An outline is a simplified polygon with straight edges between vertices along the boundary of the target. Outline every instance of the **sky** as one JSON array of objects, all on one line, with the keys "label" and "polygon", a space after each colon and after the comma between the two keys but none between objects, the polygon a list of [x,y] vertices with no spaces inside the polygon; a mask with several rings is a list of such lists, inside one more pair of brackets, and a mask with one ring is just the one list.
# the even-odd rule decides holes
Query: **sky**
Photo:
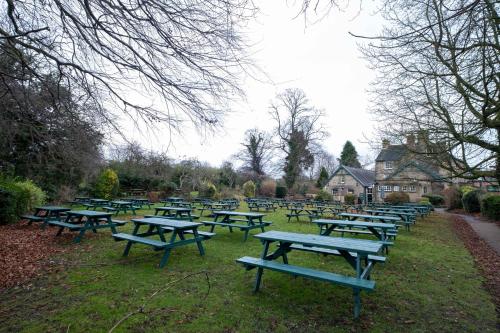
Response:
[{"label": "sky", "polygon": [[185,127],[182,135],[165,132],[147,133],[133,129],[128,130],[128,139],[139,142],[144,148],[164,152],[176,159],[195,157],[214,166],[218,166],[240,150],[245,130],[255,127],[271,131],[274,125],[268,113],[270,101],[279,93],[288,88],[300,88],[305,92],[311,104],[325,112],[324,124],[331,135],[323,142],[325,150],[338,157],[346,140],[351,140],[360,155],[374,155],[366,141],[372,136],[374,123],[369,112],[369,97],[367,91],[375,74],[368,66],[357,45],[361,41],[349,35],[350,32],[363,35],[373,35],[380,30],[381,20],[374,13],[373,4],[365,1],[361,10],[355,4],[343,11],[333,9],[329,15],[314,23],[306,23],[303,16],[297,16],[299,5],[283,1],[254,1],[260,11],[256,19],[248,26],[247,35],[253,47],[250,51],[257,66],[264,71],[273,83],[266,83],[248,78],[241,85],[246,94],[246,100],[232,105],[232,112],[225,117],[223,128],[214,132],[199,133],[194,128]]}]

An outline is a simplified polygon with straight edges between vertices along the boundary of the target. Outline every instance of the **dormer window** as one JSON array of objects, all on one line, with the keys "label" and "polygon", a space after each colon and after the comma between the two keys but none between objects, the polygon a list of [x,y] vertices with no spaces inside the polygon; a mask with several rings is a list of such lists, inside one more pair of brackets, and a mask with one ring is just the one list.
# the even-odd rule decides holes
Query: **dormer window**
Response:
[{"label": "dormer window", "polygon": [[340,183],[343,184],[345,183],[345,177],[343,174],[340,178]]},{"label": "dormer window", "polygon": [[388,170],[392,170],[393,168],[393,161],[385,161],[385,169]]}]

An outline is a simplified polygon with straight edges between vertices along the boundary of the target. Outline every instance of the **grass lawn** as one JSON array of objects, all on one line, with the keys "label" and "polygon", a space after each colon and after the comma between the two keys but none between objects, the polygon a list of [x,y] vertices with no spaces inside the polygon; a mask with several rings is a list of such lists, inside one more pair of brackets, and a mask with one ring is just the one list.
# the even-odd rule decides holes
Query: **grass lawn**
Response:
[{"label": "grass lawn", "polygon": [[[71,249],[69,253],[53,260],[66,262],[65,269],[34,281],[30,287],[8,289],[0,292],[0,332],[107,332],[119,320],[146,302],[143,312],[131,316],[116,328],[115,332],[346,332],[358,331],[387,332],[496,332],[497,319],[494,306],[489,295],[482,287],[482,279],[473,264],[472,258],[451,229],[451,222],[436,214],[420,220],[411,232],[401,230],[385,264],[377,265],[371,274],[376,286],[374,293],[361,293],[362,307],[360,321],[354,321],[352,289],[269,271],[264,272],[261,292],[252,294],[255,270],[247,272],[234,259],[247,255],[258,257],[262,249],[261,243],[251,236],[244,244],[242,232],[216,228],[217,235],[211,240],[204,242],[206,256],[200,257],[195,244],[173,250],[167,266],[163,269],[156,268],[162,255],[148,246],[134,245],[128,257],[122,257],[125,242],[115,242],[107,231],[99,230],[98,234],[84,238],[81,244],[67,244]],[[295,251],[289,254],[290,263],[353,275],[353,271],[342,258]],[[281,230],[317,234],[318,228],[308,222],[286,222],[284,210],[267,214],[266,220],[273,221],[273,225],[266,230]],[[204,274],[188,275],[206,270],[210,283],[210,291]],[[128,225],[119,229],[131,232],[132,226]],[[139,215],[150,214],[149,210],[140,210]]]}]

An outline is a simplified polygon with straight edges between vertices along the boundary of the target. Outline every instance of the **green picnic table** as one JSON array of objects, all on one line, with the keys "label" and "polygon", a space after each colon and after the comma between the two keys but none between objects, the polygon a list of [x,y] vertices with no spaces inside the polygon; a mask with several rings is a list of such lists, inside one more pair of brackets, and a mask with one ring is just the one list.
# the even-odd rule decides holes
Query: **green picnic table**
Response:
[{"label": "green picnic table", "polygon": [[382,215],[369,215],[365,214],[349,213],[341,213],[337,216],[341,217],[345,217],[347,220],[351,221],[360,220],[376,222],[378,221],[381,222],[386,222],[390,223],[391,222],[395,223],[402,220],[399,217]]},{"label": "green picnic table", "polygon": [[393,210],[377,210],[365,209],[365,213],[366,212],[373,215],[377,215],[394,216],[399,217],[403,222],[404,223],[407,230],[410,231],[410,225],[415,223],[416,221],[416,215],[417,214],[408,212]]},{"label": "green picnic table", "polygon": [[136,212],[136,209],[139,207],[135,207],[132,201],[116,200],[114,201],[109,202],[109,206],[103,206],[102,208],[107,211],[110,212],[114,212],[116,216],[117,215],[118,215],[120,211],[124,213],[125,215],[129,211],[131,211],[135,216]]},{"label": "green picnic table", "polygon": [[288,209],[289,211],[286,215],[287,219],[288,218],[287,222],[290,222],[291,218],[295,217],[297,222],[300,221],[300,217],[303,216],[307,216],[309,220],[310,221],[314,220],[313,219],[321,217],[321,212],[319,209],[315,208],[306,208],[302,206],[300,207],[292,207]]},{"label": "green picnic table", "polygon": [[312,221],[320,227],[320,235],[328,236],[333,232],[339,232],[343,238],[344,233],[367,234],[370,234],[376,237],[382,244],[387,254],[388,252],[388,246],[395,244],[389,239],[397,234],[397,225],[388,223],[367,222],[361,221],[333,220],[327,219],[320,219]]},{"label": "green picnic table", "polygon": [[68,211],[66,217],[65,221],[50,220],[46,222],[51,225],[60,227],[56,235],[57,236],[61,235],[64,229],[68,229],[70,231],[79,231],[78,235],[74,239],[74,243],[79,243],[84,236],[87,230],[91,230],[96,234],[97,229],[110,228],[113,234],[116,233],[116,226],[124,224],[122,221],[112,221],[112,213],[87,210],[82,210],[78,211]]},{"label": "green picnic table", "polygon": [[[123,256],[127,256],[133,244],[137,243],[152,246],[157,251],[163,251],[162,258],[158,267],[162,268],[166,265],[172,249],[178,247],[196,243],[201,256],[205,254],[202,242],[206,238],[198,234],[198,228],[202,224],[193,222],[154,217],[150,218],[133,219],[131,220],[135,225],[132,234],[122,233],[114,233],[113,236],[116,241],[126,240],[127,244],[124,251]],[[139,233],[139,229],[143,226],[148,227],[147,232]],[[172,233],[168,240],[165,236],[165,233]],[[158,239],[148,238],[151,236],[157,236]]]},{"label": "green picnic table", "polygon": [[244,237],[243,241],[247,241],[249,230],[260,228],[264,233],[265,227],[270,225],[273,223],[266,221],[262,221],[265,214],[252,212],[223,211],[213,211],[214,221],[202,221],[203,224],[211,227],[209,232],[213,232],[216,226],[224,227],[228,227],[231,233],[233,228],[237,228],[244,232]]},{"label": "green picnic table", "polygon": [[192,221],[193,219],[191,213],[193,209],[192,208],[184,207],[156,207],[155,210],[155,216],[161,216],[173,218],[181,220],[187,220]]},{"label": "green picnic table", "polygon": [[21,219],[29,221],[27,225],[31,225],[33,221],[34,222],[43,222],[41,226],[45,228],[48,220],[60,220],[65,212],[71,211],[71,208],[56,206],[41,206],[39,207],[35,207],[35,211],[33,215],[21,215]]},{"label": "green picnic table", "polygon": [[[235,260],[249,270],[257,268],[256,278],[254,286],[254,292],[259,291],[263,270],[267,269],[289,274],[295,277],[300,276],[349,287],[353,289],[354,295],[354,317],[359,318],[361,306],[360,291],[373,291],[376,283],[370,279],[370,273],[377,262],[384,262],[385,258],[378,255],[383,245],[376,241],[345,238],[277,231],[270,231],[255,235],[263,244],[264,248],[260,258],[244,257]],[[318,253],[336,255],[343,257],[355,271],[355,277],[293,265],[288,264],[288,253],[293,250],[300,250]],[[271,244],[276,242],[280,244],[274,252],[270,253]],[[299,282],[296,288],[306,288],[303,284]],[[276,262],[280,257],[284,263]]]}]

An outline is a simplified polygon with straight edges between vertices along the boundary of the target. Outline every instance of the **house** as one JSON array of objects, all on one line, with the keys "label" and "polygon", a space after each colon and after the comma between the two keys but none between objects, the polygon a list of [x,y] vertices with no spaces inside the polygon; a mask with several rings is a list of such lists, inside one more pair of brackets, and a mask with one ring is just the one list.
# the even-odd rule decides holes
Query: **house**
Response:
[{"label": "house", "polygon": [[[446,187],[450,186],[451,182],[447,176],[446,171],[439,167],[428,157],[424,154],[422,155],[420,150],[425,149],[424,138],[419,136],[419,140],[416,143],[414,135],[409,135],[405,144],[395,145],[391,145],[388,140],[382,140],[383,147],[376,159],[375,168],[375,182],[376,188],[374,201],[382,201],[390,192],[407,192],[412,202],[418,201],[424,194],[440,194]],[[419,155],[415,154],[419,150]]]},{"label": "house", "polygon": [[333,195],[333,200],[344,202],[344,198],[346,194],[353,194],[364,202],[372,202],[372,193],[375,180],[375,173],[374,171],[340,165],[333,173],[331,177],[323,189]]}]

